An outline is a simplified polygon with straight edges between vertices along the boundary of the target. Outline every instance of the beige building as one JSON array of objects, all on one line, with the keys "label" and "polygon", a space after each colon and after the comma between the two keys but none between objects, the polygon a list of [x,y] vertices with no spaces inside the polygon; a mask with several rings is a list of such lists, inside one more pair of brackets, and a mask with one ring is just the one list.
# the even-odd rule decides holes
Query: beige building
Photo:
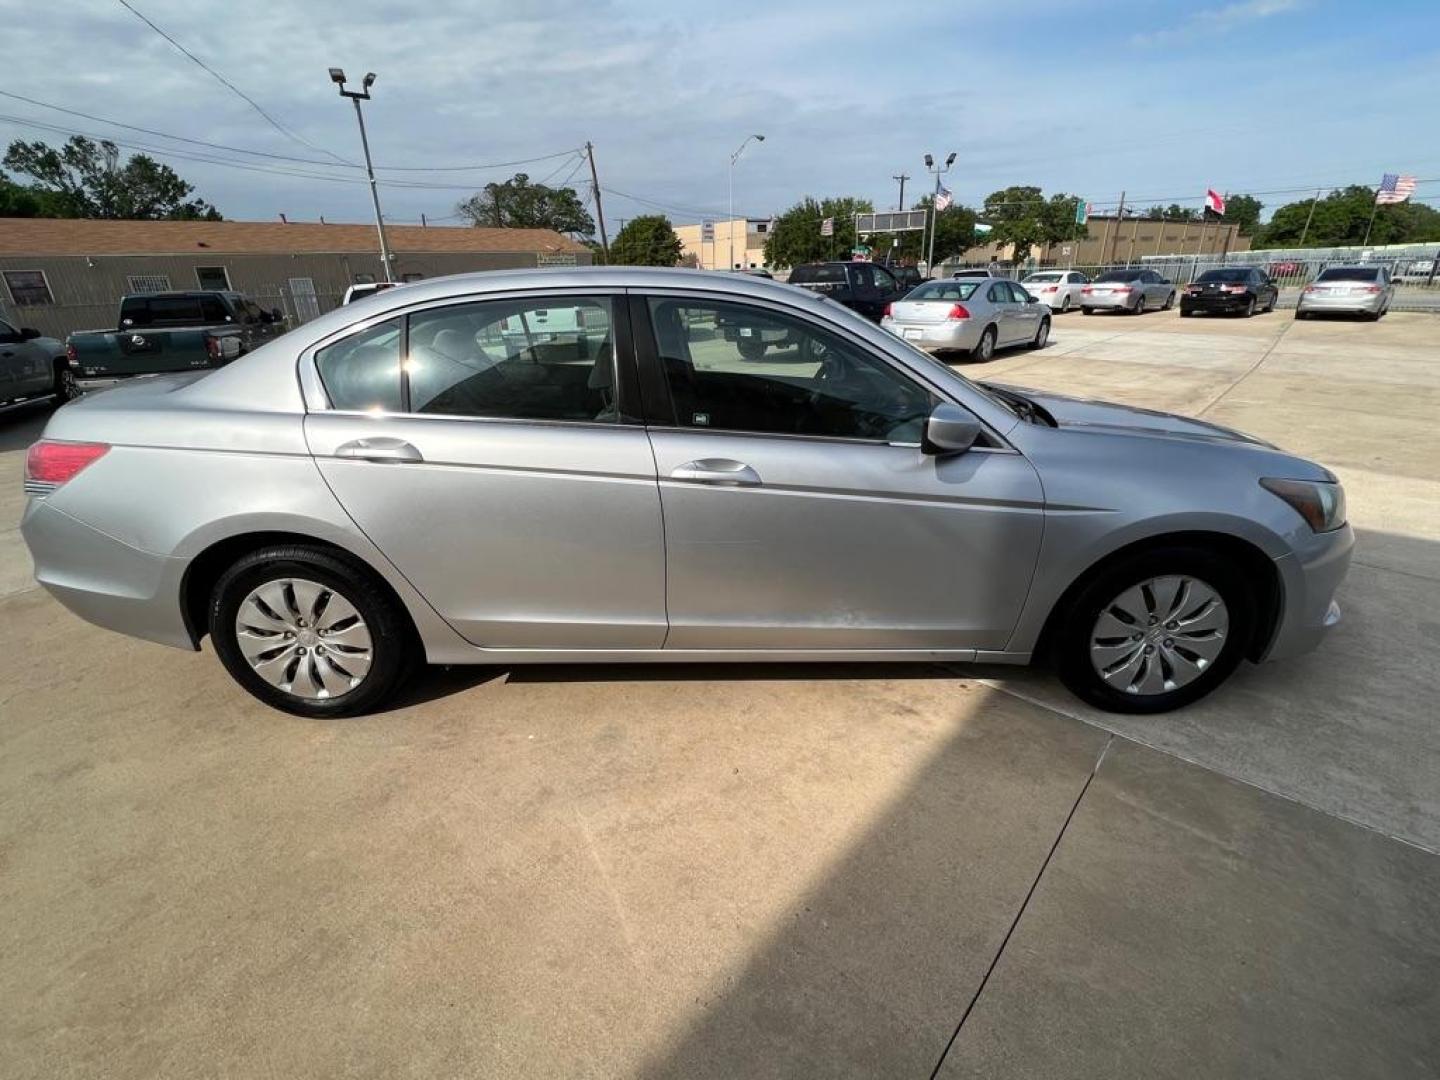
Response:
[{"label": "beige building", "polygon": [[[337,307],[348,285],[375,281],[382,273],[374,225],[268,222],[138,221],[0,218],[0,313],[11,322],[60,338],[73,331],[113,326],[121,296],[128,293],[202,289],[229,289],[247,294],[265,308],[278,308],[295,324]],[[560,265],[590,265],[592,255],[586,246],[550,230],[386,225],[393,279],[407,281],[468,271]]]},{"label": "beige building", "polygon": [[[1238,226],[1221,222],[1173,221],[1144,217],[1127,217],[1117,222],[1113,216],[1091,216],[1086,226],[1078,226],[1076,238],[1031,250],[1030,257],[1043,264],[1090,266],[1138,262],[1142,257],[1161,255],[1188,256],[1250,250],[1250,237],[1239,235]],[[1011,245],[993,244],[968,250],[957,263],[976,264],[995,260],[1006,264],[1013,260],[1014,251]]]},{"label": "beige building", "polygon": [[772,219],[742,218],[729,221],[717,220],[713,222],[713,240],[706,236],[703,224],[677,225],[675,231],[682,244],[682,265],[712,270],[723,270],[730,266],[732,249],[734,269],[757,269],[765,266],[764,247]]}]

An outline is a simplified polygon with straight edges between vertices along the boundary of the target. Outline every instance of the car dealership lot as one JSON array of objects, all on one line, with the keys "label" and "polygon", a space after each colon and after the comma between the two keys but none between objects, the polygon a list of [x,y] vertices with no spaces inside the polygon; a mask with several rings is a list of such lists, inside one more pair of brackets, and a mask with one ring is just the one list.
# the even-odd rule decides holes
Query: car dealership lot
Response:
[{"label": "car dealership lot", "polygon": [[1249,319],[1057,315],[1050,348],[962,366],[972,376],[1195,414],[1260,435],[1331,466],[1346,483],[1360,544],[1341,598],[1346,618],[1317,653],[1279,666],[1246,669],[1208,700],[1168,717],[1124,718],[1088,712],[1043,671],[910,667],[456,670],[423,678],[402,709],[356,721],[309,722],[266,710],[230,683],[217,663],[83,625],[34,587],[18,536],[20,456],[44,419],[38,411],[0,416],[0,902],[8,915],[0,971],[0,1065],[6,1075],[649,1075],[928,1075],[944,1054],[941,1076],[1434,1075],[1440,933],[1440,738],[1435,729],[1440,597],[1440,383],[1433,316],[1392,313],[1379,323],[1293,320],[1285,311]]}]

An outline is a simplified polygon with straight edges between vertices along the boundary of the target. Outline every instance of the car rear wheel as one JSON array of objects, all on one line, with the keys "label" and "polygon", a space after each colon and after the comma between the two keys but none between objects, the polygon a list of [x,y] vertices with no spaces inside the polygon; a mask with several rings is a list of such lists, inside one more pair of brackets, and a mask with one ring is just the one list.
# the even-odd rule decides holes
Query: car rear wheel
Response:
[{"label": "car rear wheel", "polygon": [[1162,310],[1168,311],[1172,309],[1175,301],[1175,294],[1172,290],[1168,295]]},{"label": "car rear wheel", "polygon": [[53,396],[58,404],[64,404],[81,396],[81,392],[76,378],[65,359],[57,358],[54,363],[54,379]]},{"label": "car rear wheel", "polygon": [[1221,684],[1241,661],[1255,624],[1254,590],[1231,563],[1202,548],[1176,546],[1148,550],[1105,568],[1086,583],[1064,612],[1055,641],[1059,675],[1080,699],[1110,712],[1161,713],[1194,702]]},{"label": "car rear wheel", "polygon": [[373,711],[395,692],[412,670],[417,652],[408,618],[395,600],[368,572],[322,548],[298,545],[268,547],[243,557],[221,576],[211,596],[208,623],[217,654],[232,677],[249,693],[271,706],[303,717],[341,717]]},{"label": "car rear wheel", "polygon": [[1041,349],[1047,344],[1051,326],[1050,318],[1042,319],[1035,336],[1029,344],[1030,349]]},{"label": "car rear wheel", "polygon": [[1143,292],[1137,299],[1134,307],[1127,312],[1132,315],[1138,315],[1143,314],[1145,307]]},{"label": "car rear wheel", "polygon": [[1083,315],[1089,316],[1094,314],[1094,310],[1092,307],[1082,306],[1081,310]]},{"label": "car rear wheel", "polygon": [[1071,304],[1069,295],[1067,294],[1062,299],[1062,303],[1060,309],[1059,309],[1061,313],[1066,313],[1070,310]]},{"label": "car rear wheel", "polygon": [[979,361],[988,361],[993,357],[997,336],[997,332],[994,326],[989,326],[984,330],[978,343],[971,353],[972,358]]},{"label": "car rear wheel", "polygon": [[1278,301],[1278,289],[1272,293],[1267,308],[1264,309],[1266,313],[1272,313],[1275,311]]}]

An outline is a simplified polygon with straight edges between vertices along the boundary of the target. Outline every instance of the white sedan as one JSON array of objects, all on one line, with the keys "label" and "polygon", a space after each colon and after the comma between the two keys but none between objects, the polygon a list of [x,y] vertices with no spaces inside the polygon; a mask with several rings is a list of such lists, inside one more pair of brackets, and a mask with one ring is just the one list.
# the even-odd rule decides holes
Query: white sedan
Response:
[{"label": "white sedan", "polygon": [[1089,283],[1088,277],[1081,272],[1070,270],[1050,270],[1033,273],[1023,279],[1022,283],[1028,292],[1055,311],[1064,312],[1079,304],[1081,287]]}]

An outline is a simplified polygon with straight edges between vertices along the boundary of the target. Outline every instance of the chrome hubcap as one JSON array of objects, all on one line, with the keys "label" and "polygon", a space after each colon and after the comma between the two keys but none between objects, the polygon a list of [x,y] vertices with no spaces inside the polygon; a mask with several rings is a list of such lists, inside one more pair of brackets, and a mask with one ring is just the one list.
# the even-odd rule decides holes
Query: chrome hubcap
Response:
[{"label": "chrome hubcap", "polygon": [[1229,626],[1228,610],[1217,591],[1203,581],[1185,575],[1155,577],[1128,588],[1103,608],[1092,629],[1090,646],[1092,665],[1105,683],[1122,692],[1139,695],[1154,695],[1179,689],[1194,681],[1218,658],[1225,644]]},{"label": "chrome hubcap", "polygon": [[235,619],[236,642],[253,671],[282,691],[311,701],[337,698],[360,685],[373,663],[372,635],[358,611],[344,596],[324,585],[301,578],[285,578],[268,582],[251,591],[241,603]]}]

